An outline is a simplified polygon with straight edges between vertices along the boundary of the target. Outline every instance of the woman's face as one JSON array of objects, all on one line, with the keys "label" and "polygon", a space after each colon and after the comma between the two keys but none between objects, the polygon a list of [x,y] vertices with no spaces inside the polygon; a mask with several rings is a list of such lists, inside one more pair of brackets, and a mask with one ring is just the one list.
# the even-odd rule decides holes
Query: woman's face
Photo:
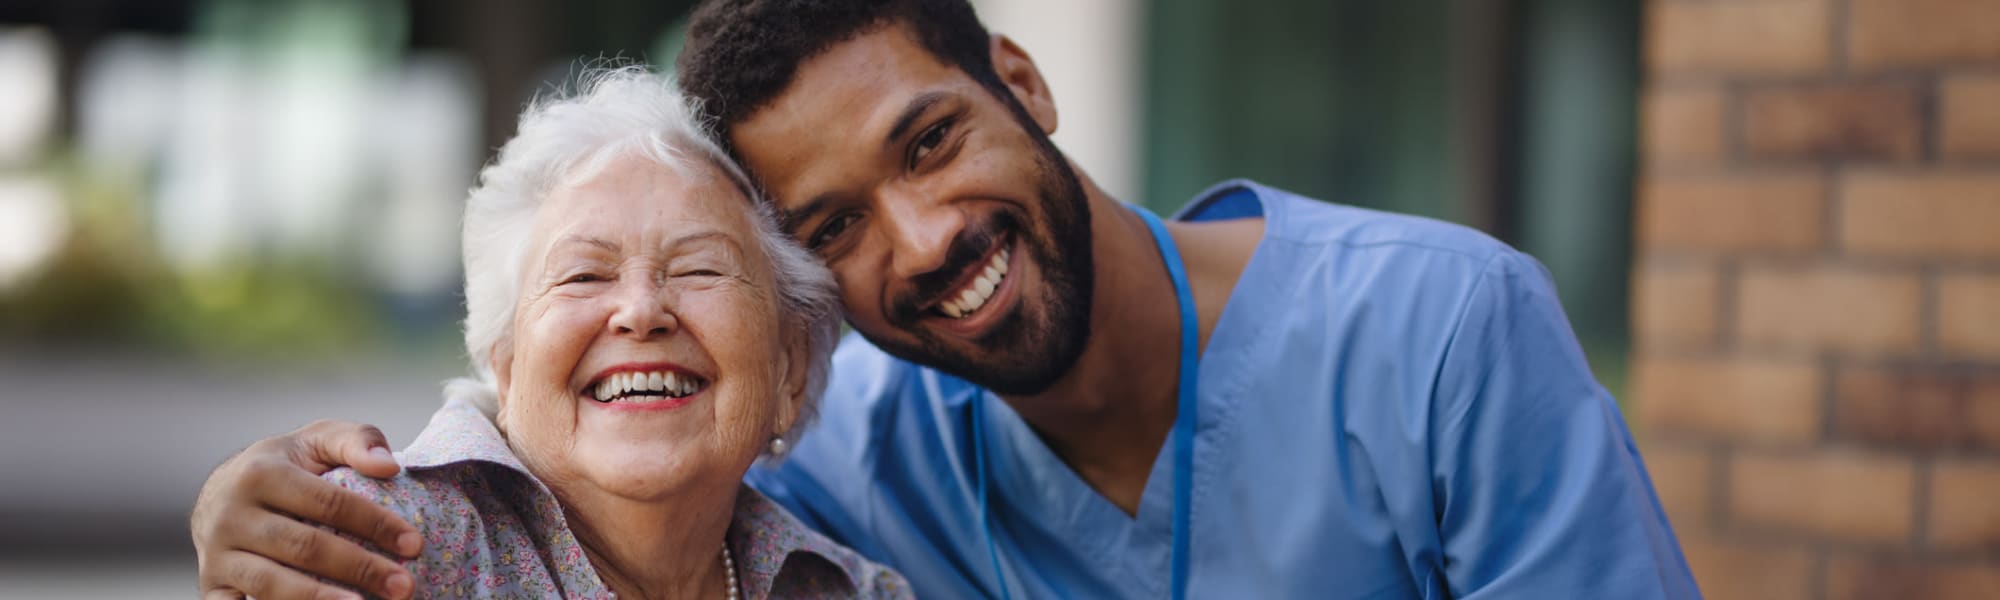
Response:
[{"label": "woman's face", "polygon": [[699,176],[686,177],[643,158],[629,157],[614,161],[594,178],[553,191],[538,211],[523,271],[511,342],[496,350],[494,361],[501,393],[497,421],[517,454],[534,474],[566,497],[593,491],[644,502],[679,493],[711,493],[725,485],[730,491],[772,436],[789,428],[803,394],[804,358],[784,336],[771,265],[758,244],[748,201],[716,166],[704,165]]}]

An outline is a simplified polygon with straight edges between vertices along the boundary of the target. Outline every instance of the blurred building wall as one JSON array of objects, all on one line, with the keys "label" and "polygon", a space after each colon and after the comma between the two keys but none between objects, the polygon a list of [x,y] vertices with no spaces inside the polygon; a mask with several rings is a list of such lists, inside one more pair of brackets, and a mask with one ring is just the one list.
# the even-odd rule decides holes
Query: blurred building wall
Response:
[{"label": "blurred building wall", "polygon": [[1711,599],[2000,598],[2000,3],[1992,0],[1650,0],[1646,16],[1645,84],[1633,307],[1635,404],[1648,463],[1698,581]]},{"label": "blurred building wall", "polygon": [[1173,211],[1196,192],[1229,178],[1244,177],[1330,202],[1432,217],[1476,227],[1534,256],[1548,266],[1569,318],[1601,383],[1622,398],[1626,376],[1627,320],[1635,134],[1633,107],[1639,69],[1638,33],[1641,0],[1508,0],[1503,2],[1334,0],[1185,0],[1144,4],[1141,159],[1145,202],[1156,211]]},{"label": "blurred building wall", "polygon": [[1061,0],[972,0],[983,23],[991,31],[1009,36],[1033,58],[1055,98],[1059,125],[1051,137],[1070,159],[1113,197],[1142,203],[1138,154],[1140,92],[1142,8],[1138,0],[1094,0],[1086,3]]}]

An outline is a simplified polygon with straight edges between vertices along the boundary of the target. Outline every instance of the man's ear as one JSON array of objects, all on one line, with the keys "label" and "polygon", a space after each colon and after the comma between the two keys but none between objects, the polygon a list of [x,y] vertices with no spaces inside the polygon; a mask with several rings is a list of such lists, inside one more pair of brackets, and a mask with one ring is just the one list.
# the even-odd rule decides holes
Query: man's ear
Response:
[{"label": "man's ear", "polygon": [[994,71],[1035,121],[1042,129],[1045,134],[1054,134],[1058,125],[1057,113],[1050,90],[1038,69],[1026,52],[1008,37],[997,33],[991,35],[990,55]]}]

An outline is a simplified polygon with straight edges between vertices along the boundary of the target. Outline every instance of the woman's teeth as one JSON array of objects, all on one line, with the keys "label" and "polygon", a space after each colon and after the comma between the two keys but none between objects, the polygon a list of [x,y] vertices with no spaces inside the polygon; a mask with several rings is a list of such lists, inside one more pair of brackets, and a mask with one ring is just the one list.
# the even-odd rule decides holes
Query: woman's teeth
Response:
[{"label": "woman's teeth", "polygon": [[994,291],[1003,280],[1007,272],[1010,249],[1003,248],[991,258],[981,274],[976,277],[956,295],[939,303],[938,310],[949,318],[962,318],[970,315],[984,306],[991,297]]},{"label": "woman's teeth", "polygon": [[622,373],[611,375],[596,385],[593,395],[600,403],[624,400],[639,400],[651,397],[680,398],[700,391],[706,386],[706,382],[694,376],[662,371]]}]

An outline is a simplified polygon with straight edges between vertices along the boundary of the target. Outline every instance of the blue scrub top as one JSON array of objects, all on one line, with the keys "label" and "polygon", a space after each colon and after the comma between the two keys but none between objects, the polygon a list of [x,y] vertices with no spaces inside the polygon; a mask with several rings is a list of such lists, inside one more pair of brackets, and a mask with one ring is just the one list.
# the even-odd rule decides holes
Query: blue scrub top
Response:
[{"label": "blue scrub top", "polygon": [[[1175,218],[1189,222],[1263,216],[1266,230],[1201,355],[1192,482],[1189,598],[1696,598],[1700,597],[1618,408],[1591,375],[1545,270],[1536,261],[1474,230],[1426,219],[1322,203],[1242,180],[1204,192]],[[950,375],[896,359],[851,334],[839,347],[820,419],[781,466],[752,469],[747,480],[813,527],[906,575],[922,598],[999,597],[1002,578],[1013,598],[1164,598],[1168,593],[1172,537],[1172,452],[1158,457],[1135,516],[1128,516],[1090,488],[999,397]],[[974,408],[981,406],[991,489],[991,547],[981,527],[974,447]]]}]

